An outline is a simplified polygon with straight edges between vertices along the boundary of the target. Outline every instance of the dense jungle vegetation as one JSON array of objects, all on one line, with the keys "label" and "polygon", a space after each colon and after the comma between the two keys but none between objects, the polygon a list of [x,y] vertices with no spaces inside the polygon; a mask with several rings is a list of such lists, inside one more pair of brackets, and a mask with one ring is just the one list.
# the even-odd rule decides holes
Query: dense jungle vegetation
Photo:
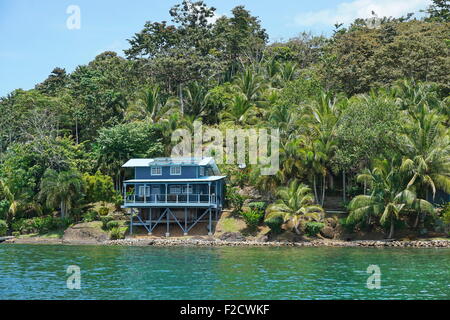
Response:
[{"label": "dense jungle vegetation", "polygon": [[261,21],[242,6],[235,7],[230,13],[211,22],[216,10],[203,2],[183,2],[170,9],[171,21],[145,22],[142,29],[128,39],[129,47],[121,56],[114,52],[104,52],[86,65],[80,65],[71,74],[57,66],[47,78],[30,90],[17,89],[0,100],[0,221],[0,234],[27,232],[27,228],[42,230],[68,226],[73,221],[94,219],[86,204],[97,202],[121,203],[122,164],[131,158],[169,156],[172,147],[171,134],[177,128],[192,128],[193,120],[202,120],[203,126],[225,130],[229,128],[278,128],[280,132],[280,171],[274,176],[261,176],[257,167],[251,165],[243,169],[230,165],[221,165],[221,169],[229,176],[228,199],[239,212],[245,199],[236,191],[249,186],[257,189],[267,200],[268,207],[256,206],[242,213],[250,225],[264,221],[275,230],[286,220],[292,220],[294,231],[300,233],[319,226],[329,197],[339,198],[349,215],[342,223],[354,228],[375,225],[385,229],[388,237],[393,237],[397,226],[407,220],[412,228],[450,221],[450,208],[440,209],[439,202],[445,206],[450,190],[450,54],[449,1],[435,0],[420,19],[410,15],[401,18],[357,19],[348,27],[337,24],[332,35],[328,37],[304,33],[285,42],[270,42]]}]

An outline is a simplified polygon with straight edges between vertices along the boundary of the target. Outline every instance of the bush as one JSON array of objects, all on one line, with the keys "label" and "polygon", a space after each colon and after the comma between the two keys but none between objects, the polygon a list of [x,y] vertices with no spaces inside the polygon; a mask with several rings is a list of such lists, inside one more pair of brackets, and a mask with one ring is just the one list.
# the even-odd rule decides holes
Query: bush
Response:
[{"label": "bush", "polygon": [[16,237],[20,236],[20,232],[16,231],[13,231],[15,232],[12,232],[12,236]]},{"label": "bush", "polygon": [[17,220],[12,223],[12,228],[13,232],[19,232],[20,234],[43,233],[47,233],[51,231],[61,229],[65,229],[71,225],[72,221],[70,218],[63,218],[65,219],[49,216],[43,217],[37,217],[29,219],[23,219]]},{"label": "bush", "polygon": [[324,223],[316,222],[308,222],[305,227],[305,231],[308,236],[316,236],[325,225]]},{"label": "bush", "polygon": [[353,232],[355,228],[357,223],[355,222],[351,222],[347,221],[347,218],[342,218],[340,219],[339,220],[339,225],[341,225],[343,229],[347,232]]},{"label": "bush", "polygon": [[264,212],[267,206],[268,205],[264,202],[253,202],[248,204],[248,207],[254,210],[256,210],[260,212]]},{"label": "bush", "polygon": [[264,214],[265,213],[255,210],[252,209],[248,210],[241,212],[241,215],[249,228],[251,229],[255,229],[258,225],[262,218]]},{"label": "bush", "polygon": [[115,228],[118,228],[119,226],[119,222],[117,221],[109,221],[108,223],[107,221],[106,228],[107,230],[111,230]]},{"label": "bush", "polygon": [[0,220],[0,236],[6,236],[8,229],[8,227],[6,221],[2,220]]},{"label": "bush", "polygon": [[111,240],[124,239],[127,228],[122,228],[116,227],[112,229],[111,228],[110,234],[110,238]]},{"label": "bush", "polygon": [[231,187],[226,189],[226,199],[231,207],[233,208],[235,213],[237,212],[241,212],[242,211],[242,207],[244,203],[246,198],[238,193],[236,188],[231,188]]},{"label": "bush", "polygon": [[95,221],[99,219],[99,213],[94,210],[90,210],[83,214],[83,222],[90,222]]},{"label": "bush", "polygon": [[277,234],[281,233],[282,231],[282,224],[284,223],[284,219],[283,216],[279,215],[277,215],[264,220],[264,223],[271,229],[272,233]]},{"label": "bush", "polygon": [[107,207],[101,206],[103,207],[100,207],[98,212],[100,216],[107,216],[109,213],[109,209]]},{"label": "bush", "polygon": [[443,211],[442,215],[442,219],[445,224],[450,224],[450,203],[447,203],[444,208]]},{"label": "bush", "polygon": [[103,216],[105,217],[101,217],[100,219],[102,223],[102,229],[107,230],[108,228],[107,226],[109,222],[110,222],[114,219],[113,218],[112,216]]}]

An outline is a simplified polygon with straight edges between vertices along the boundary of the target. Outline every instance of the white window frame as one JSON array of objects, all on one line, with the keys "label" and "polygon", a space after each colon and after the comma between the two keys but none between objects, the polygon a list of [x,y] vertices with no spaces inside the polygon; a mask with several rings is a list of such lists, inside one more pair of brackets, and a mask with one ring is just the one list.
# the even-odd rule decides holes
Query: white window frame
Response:
[{"label": "white window frame", "polygon": [[189,189],[187,185],[182,185],[182,194],[193,194],[193,187],[191,183],[189,186]]},{"label": "white window frame", "polygon": [[[160,166],[154,166],[152,167],[151,168],[151,176],[161,176],[162,174],[162,167]],[[159,170],[159,174],[158,172]]]},{"label": "white window frame", "polygon": [[203,166],[201,166],[199,170],[199,176],[205,176],[205,167]]},{"label": "white window frame", "polygon": [[141,185],[140,187],[139,185],[138,195],[139,197],[143,197],[145,193],[146,198],[147,197],[150,196],[150,187],[148,186]]},{"label": "white window frame", "polygon": [[[181,166],[171,166],[170,169],[170,175],[179,175],[177,176],[181,175],[181,170],[182,172]],[[176,168],[179,169],[178,172],[175,172],[172,170]]]}]

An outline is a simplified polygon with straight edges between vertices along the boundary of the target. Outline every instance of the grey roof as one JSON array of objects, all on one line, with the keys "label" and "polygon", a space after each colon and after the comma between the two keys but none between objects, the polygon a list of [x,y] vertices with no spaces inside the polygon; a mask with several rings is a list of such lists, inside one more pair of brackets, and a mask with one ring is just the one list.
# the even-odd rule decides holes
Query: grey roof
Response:
[{"label": "grey roof", "polygon": [[172,183],[193,182],[212,182],[227,178],[225,177],[227,176],[210,176],[206,177],[198,178],[174,179],[135,179],[123,181],[126,183]]}]

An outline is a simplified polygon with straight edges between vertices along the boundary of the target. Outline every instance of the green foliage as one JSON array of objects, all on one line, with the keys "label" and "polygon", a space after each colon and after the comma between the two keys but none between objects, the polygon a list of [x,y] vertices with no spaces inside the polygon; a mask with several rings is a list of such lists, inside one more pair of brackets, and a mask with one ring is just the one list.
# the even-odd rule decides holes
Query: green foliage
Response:
[{"label": "green foliage", "polygon": [[113,181],[110,176],[104,175],[97,171],[95,175],[83,174],[83,180],[85,185],[86,199],[87,202],[90,203],[102,201],[103,202],[111,202],[115,194],[114,186]]},{"label": "green foliage", "polygon": [[73,222],[70,218],[62,218],[50,216],[45,216],[43,217],[37,217],[29,219],[20,219],[13,222],[12,226],[12,230],[21,234],[28,234],[37,233],[42,234],[50,232],[50,231],[63,230],[67,229]]},{"label": "green foliage", "polygon": [[265,202],[252,202],[248,204],[248,207],[259,212],[264,212],[267,206],[267,203]]},{"label": "green foliage", "polygon": [[120,225],[118,221],[110,221],[108,222],[107,222],[106,226],[106,230],[113,230],[115,228],[119,228]]},{"label": "green foliage", "polygon": [[106,207],[100,207],[98,211],[99,215],[101,216],[105,216],[109,214],[109,209]]},{"label": "green foliage", "polygon": [[115,227],[110,230],[110,239],[113,240],[124,239],[125,237],[126,231],[127,233],[127,228]]},{"label": "green foliage", "polygon": [[264,216],[264,212],[259,210],[251,209],[247,210],[245,210],[240,213],[242,217],[246,223],[249,229],[255,229],[259,224],[261,220]]},{"label": "green foliage", "polygon": [[305,233],[309,236],[316,236],[326,224],[319,222],[307,222],[305,225]]},{"label": "green foliage", "polygon": [[84,213],[82,218],[83,222],[89,222],[96,221],[100,219],[99,214],[97,211],[93,210],[90,210]]},{"label": "green foliage", "polygon": [[103,216],[99,218],[102,223],[102,229],[107,230],[108,230],[108,223],[113,221],[115,219],[111,216]]},{"label": "green foliage", "polygon": [[281,215],[273,215],[273,216],[266,218],[268,217],[265,218],[264,223],[271,229],[272,233],[277,234],[281,233],[282,231],[282,226],[284,222],[284,217]]},{"label": "green foliage", "polygon": [[245,199],[245,197],[239,194],[236,187],[228,187],[226,190],[226,199],[231,207],[232,207],[235,213],[243,211],[242,210],[242,209]]},{"label": "green foliage", "polygon": [[8,230],[8,226],[6,222],[7,221],[1,220],[0,221],[0,236],[4,236],[6,235]]},{"label": "green foliage", "polygon": [[450,225],[450,203],[447,203],[444,208],[443,212],[442,213],[442,218],[443,222]]}]

